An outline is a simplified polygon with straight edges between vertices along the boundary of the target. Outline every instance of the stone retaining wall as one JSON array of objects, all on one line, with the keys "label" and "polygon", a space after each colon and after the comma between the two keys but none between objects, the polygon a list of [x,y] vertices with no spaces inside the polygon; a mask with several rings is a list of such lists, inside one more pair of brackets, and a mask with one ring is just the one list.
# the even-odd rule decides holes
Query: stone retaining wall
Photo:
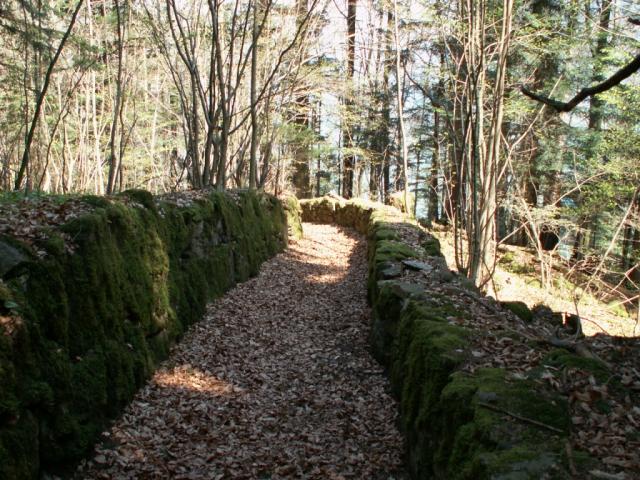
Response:
[{"label": "stone retaining wall", "polygon": [[110,419],[117,415],[163,359],[188,326],[201,318],[208,301],[257,273],[262,262],[283,249],[287,241],[285,210],[274,197],[246,192],[219,193],[215,192],[155,198],[143,191],[129,191],[117,197],[82,197],[85,213],[63,225],[48,229],[35,246],[10,237],[0,237],[0,406],[0,479],[40,478],[43,472],[60,471],[85,455]]}]

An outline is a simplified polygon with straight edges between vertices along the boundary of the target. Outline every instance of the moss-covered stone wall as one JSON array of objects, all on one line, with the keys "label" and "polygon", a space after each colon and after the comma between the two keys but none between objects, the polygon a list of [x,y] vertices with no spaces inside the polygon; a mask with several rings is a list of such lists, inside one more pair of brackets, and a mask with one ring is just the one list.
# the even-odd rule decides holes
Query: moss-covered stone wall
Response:
[{"label": "moss-covered stone wall", "polygon": [[[539,371],[516,375],[499,368],[463,368],[473,356],[470,345],[475,331],[456,322],[471,311],[444,292],[474,289],[466,281],[450,272],[440,252],[438,241],[401,215],[398,210],[378,205],[326,197],[301,201],[303,221],[321,223],[330,222],[356,229],[367,236],[369,269],[368,290],[373,316],[370,342],[373,354],[387,368],[394,392],[400,402],[400,420],[407,447],[407,466],[412,477],[418,479],[434,478],[452,480],[572,478],[571,470],[579,469],[585,457],[581,452],[572,452],[570,461],[566,456],[570,422],[566,399],[556,394],[541,393]],[[566,351],[565,356],[577,359]]]},{"label": "moss-covered stone wall", "polygon": [[85,455],[110,418],[122,410],[189,325],[200,319],[209,300],[258,272],[261,262],[285,248],[287,237],[287,220],[281,203],[273,197],[246,192],[224,194],[213,192],[191,198],[154,198],[145,191],[128,191],[116,198],[83,197],[87,212],[59,227],[49,229],[36,248],[10,237],[0,238],[4,251],[12,256],[0,273],[0,479],[38,478],[43,471],[60,471]]},{"label": "moss-covered stone wall", "polygon": [[279,198],[284,208],[287,219],[288,231],[289,236],[295,239],[301,239],[303,236],[303,231],[301,218],[302,210],[297,197],[290,195],[285,195]]}]

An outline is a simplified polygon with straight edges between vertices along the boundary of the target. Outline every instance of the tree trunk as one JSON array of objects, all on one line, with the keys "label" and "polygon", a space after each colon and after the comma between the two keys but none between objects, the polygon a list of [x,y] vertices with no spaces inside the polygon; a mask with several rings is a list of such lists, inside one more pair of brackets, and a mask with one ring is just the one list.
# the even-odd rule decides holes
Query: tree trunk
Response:
[{"label": "tree trunk", "polygon": [[353,194],[355,159],[352,149],[354,148],[353,133],[353,126],[351,116],[353,108],[353,103],[351,99],[352,93],[354,86],[355,52],[356,20],[356,12],[357,0],[347,0],[347,75],[348,91],[345,106],[348,121],[344,122],[345,128],[343,131],[343,137],[346,145],[347,151],[344,156],[342,176],[342,196],[347,199],[352,198]]},{"label": "tree trunk", "polygon": [[21,189],[30,160],[31,148],[38,122],[52,76],[54,68],[71,33],[76,21],[84,0],[79,0],[73,12],[70,22],[50,63],[44,78],[44,83],[37,97],[35,109],[28,132],[26,136],[22,159],[19,171],[15,181],[14,189],[17,190]]},{"label": "tree trunk", "polygon": [[[606,64],[604,57],[609,46],[609,30],[613,0],[603,0],[599,15],[599,29],[593,53],[593,83],[599,83],[605,80],[605,70]],[[602,130],[603,112],[604,102],[599,96],[592,96],[590,99],[588,128],[598,132]]]},{"label": "tree trunk", "polygon": [[258,24],[258,0],[253,0],[252,44],[251,61],[250,93],[251,123],[251,136],[250,157],[249,180],[249,189],[255,189],[257,185],[257,165],[258,135],[257,94],[257,68],[258,46],[259,35]]},{"label": "tree trunk", "polygon": [[396,96],[399,124],[399,129],[401,148],[403,187],[403,200],[405,212],[409,213],[408,192],[409,188],[408,175],[408,151],[404,119],[403,92],[403,81],[404,73],[401,66],[398,23],[397,0],[393,0],[394,12],[394,33],[395,55],[396,79],[397,86],[396,91]]},{"label": "tree trunk", "polygon": [[440,115],[437,109],[434,113],[433,138],[433,148],[431,162],[428,198],[428,212],[427,217],[429,221],[436,221],[439,219],[438,206],[438,184],[440,160]]},{"label": "tree trunk", "polygon": [[114,0],[114,9],[116,14],[117,42],[117,65],[116,92],[114,101],[112,121],[110,132],[109,145],[109,168],[108,181],[106,191],[109,195],[114,193],[116,186],[117,178],[121,171],[121,158],[116,147],[116,136],[118,129],[118,122],[121,116],[124,100],[124,80],[123,76],[124,72],[123,66],[124,56],[124,36],[125,24],[122,19],[119,0]]}]

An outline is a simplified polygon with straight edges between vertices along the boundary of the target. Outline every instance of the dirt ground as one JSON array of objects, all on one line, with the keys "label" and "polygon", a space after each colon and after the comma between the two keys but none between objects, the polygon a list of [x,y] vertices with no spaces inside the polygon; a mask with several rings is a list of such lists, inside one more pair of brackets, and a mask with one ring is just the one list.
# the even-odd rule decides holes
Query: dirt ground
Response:
[{"label": "dirt ground", "polygon": [[[600,332],[609,335],[631,337],[640,336],[640,325],[634,312],[627,314],[622,307],[615,307],[616,302],[606,303],[587,293],[583,293],[580,288],[566,279],[560,269],[554,269],[552,288],[546,289],[541,287],[536,257],[525,248],[508,245],[500,248],[494,279],[495,293],[499,301],[523,301],[531,308],[539,304],[543,304],[558,312],[566,312],[580,315],[584,333],[590,336]],[[431,231],[440,241],[443,253],[450,268],[455,270],[455,260],[452,233],[442,230]],[[581,297],[576,310],[576,293]],[[506,254],[511,261],[503,261]]]}]

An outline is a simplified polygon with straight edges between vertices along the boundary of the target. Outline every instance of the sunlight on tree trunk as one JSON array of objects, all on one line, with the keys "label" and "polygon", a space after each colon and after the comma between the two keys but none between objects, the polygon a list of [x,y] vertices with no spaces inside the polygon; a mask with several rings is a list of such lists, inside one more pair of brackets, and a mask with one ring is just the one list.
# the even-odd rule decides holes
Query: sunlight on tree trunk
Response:
[{"label": "sunlight on tree trunk", "polygon": [[404,122],[403,93],[403,70],[401,66],[401,57],[398,28],[398,17],[397,0],[393,0],[394,14],[394,33],[395,55],[396,79],[396,94],[399,128],[401,145],[401,149],[403,172],[403,200],[405,211],[409,213],[408,190],[409,192],[408,171],[408,151],[405,126]]}]

